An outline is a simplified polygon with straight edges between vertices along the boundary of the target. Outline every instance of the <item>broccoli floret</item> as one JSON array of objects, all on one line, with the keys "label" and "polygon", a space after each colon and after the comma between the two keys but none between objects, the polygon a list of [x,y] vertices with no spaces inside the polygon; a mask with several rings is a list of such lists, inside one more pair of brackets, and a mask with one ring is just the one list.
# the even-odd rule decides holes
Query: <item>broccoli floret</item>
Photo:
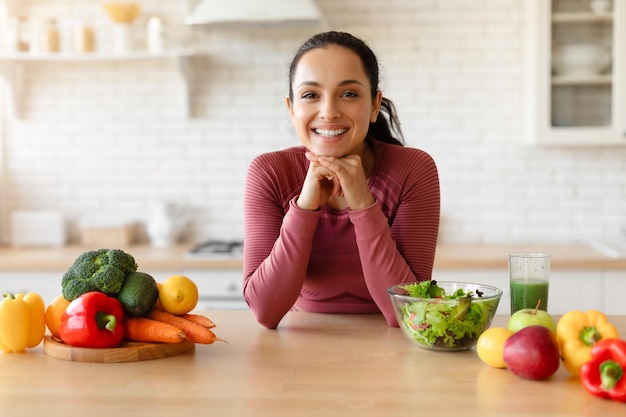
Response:
[{"label": "broccoli floret", "polygon": [[99,291],[111,296],[116,295],[121,289],[126,277],[137,270],[137,265],[134,259],[130,254],[118,249],[100,249],[98,250],[85,252],[78,257],[64,275],[62,281],[62,294],[67,300],[71,301],[77,298],[84,293],[91,291]]}]

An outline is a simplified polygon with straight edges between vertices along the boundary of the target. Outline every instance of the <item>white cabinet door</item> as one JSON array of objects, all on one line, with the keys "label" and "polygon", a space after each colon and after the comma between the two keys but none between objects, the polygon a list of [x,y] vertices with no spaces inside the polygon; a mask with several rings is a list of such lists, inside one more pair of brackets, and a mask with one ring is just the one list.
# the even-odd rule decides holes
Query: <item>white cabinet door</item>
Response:
[{"label": "white cabinet door", "polygon": [[64,272],[0,272],[0,289],[1,293],[9,292],[14,293],[21,293],[36,292],[42,296],[47,305],[62,292],[61,283]]},{"label": "white cabinet door", "polygon": [[563,314],[571,310],[578,310],[585,311],[590,309],[603,310],[602,305],[603,294],[602,289],[603,285],[601,272],[592,270],[586,271],[552,271],[550,279],[549,296],[549,312],[558,315]]},{"label": "white cabinet door", "polygon": [[604,304],[602,309],[599,309],[607,314],[617,314],[622,315],[626,314],[626,271],[606,271],[603,278],[604,282],[603,290],[604,296]]},{"label": "white cabinet door", "polygon": [[[552,314],[560,315],[570,310],[580,310],[597,309],[603,312],[602,301],[605,296],[602,290],[602,277],[600,271],[552,271],[550,279],[548,311]],[[457,281],[491,285],[502,289],[503,294],[496,314],[510,315],[510,298],[509,277],[508,270],[498,270],[437,270],[433,272],[433,279],[444,281]],[[626,285],[626,279],[623,279],[624,285]]]},{"label": "white cabinet door", "polygon": [[188,277],[194,281],[198,287],[199,295],[199,300],[196,310],[246,310],[248,307],[243,298],[243,274],[242,270],[232,269],[226,269],[222,270],[189,270],[173,272],[174,271],[148,271],[158,282],[162,282],[170,276],[177,274],[182,274]]},{"label": "white cabinet door", "polygon": [[593,12],[588,1],[554,0],[525,0],[526,14],[526,79],[527,141],[532,144],[547,145],[626,145],[626,1],[613,1],[613,9],[605,12]]}]

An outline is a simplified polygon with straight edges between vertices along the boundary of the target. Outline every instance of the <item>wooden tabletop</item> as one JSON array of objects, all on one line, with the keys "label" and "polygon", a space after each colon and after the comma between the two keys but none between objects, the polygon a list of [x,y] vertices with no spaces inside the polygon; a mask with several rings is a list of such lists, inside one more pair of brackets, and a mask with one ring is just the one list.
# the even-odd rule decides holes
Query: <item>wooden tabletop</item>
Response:
[{"label": "wooden tabletop", "polygon": [[[107,364],[70,362],[47,356],[41,346],[22,354],[0,354],[0,401],[3,417],[47,415],[52,417],[89,416],[240,416],[269,417],[292,416],[342,416],[482,416],[617,416],[626,414],[626,404],[596,398],[586,392],[577,378],[570,377],[563,367],[547,381],[531,381],[520,379],[506,370],[490,368],[482,363],[474,350],[451,353],[432,352],[412,345],[397,328],[389,328],[381,315],[343,315],[290,313],[276,330],[267,330],[258,325],[249,311],[214,311],[205,313],[217,323],[216,334],[229,342],[210,345],[197,345],[195,351],[168,358],[141,362]],[[626,335],[626,316],[610,316],[611,321]],[[503,325],[508,317],[497,316],[493,325]]]},{"label": "wooden tabletop", "polygon": [[[626,270],[626,259],[613,259],[599,252],[587,245],[577,244],[490,244],[468,243],[440,243],[437,248],[434,266],[435,270],[474,269],[507,269],[508,254],[516,252],[544,252],[552,255],[552,270]],[[192,246],[181,245],[169,248],[155,248],[148,246],[131,246],[123,249],[134,256],[142,270],[167,270],[180,271],[192,269],[242,269],[242,259],[234,257],[211,258],[195,257],[191,258],[186,254]],[[84,251],[95,249],[78,246],[66,246],[59,248],[22,248],[0,247],[0,271],[36,271],[53,272],[66,271],[76,258]]]}]

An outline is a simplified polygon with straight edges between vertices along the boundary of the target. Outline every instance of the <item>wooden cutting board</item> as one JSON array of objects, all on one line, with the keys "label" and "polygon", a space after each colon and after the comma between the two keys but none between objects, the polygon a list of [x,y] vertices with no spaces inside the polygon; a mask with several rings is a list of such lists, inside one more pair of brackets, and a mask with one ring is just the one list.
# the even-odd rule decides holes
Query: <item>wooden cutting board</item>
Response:
[{"label": "wooden cutting board", "polygon": [[74,347],[64,343],[59,339],[46,334],[44,341],[44,347],[45,353],[58,359],[81,362],[112,363],[142,361],[158,359],[177,355],[195,349],[195,343],[188,341],[172,344],[159,343],[123,342],[118,348],[90,348]]}]

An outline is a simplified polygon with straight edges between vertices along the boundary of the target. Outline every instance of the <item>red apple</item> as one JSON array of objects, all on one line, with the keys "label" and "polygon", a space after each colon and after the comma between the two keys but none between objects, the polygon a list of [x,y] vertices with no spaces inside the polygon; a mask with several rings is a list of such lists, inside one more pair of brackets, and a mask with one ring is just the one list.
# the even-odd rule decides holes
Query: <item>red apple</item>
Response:
[{"label": "red apple", "polygon": [[532,380],[541,380],[546,379],[553,375],[558,369],[560,365],[559,349],[553,332],[545,326],[539,325],[532,325],[523,328],[515,333],[506,340],[503,350],[503,359],[508,369],[514,374],[522,378]]}]

